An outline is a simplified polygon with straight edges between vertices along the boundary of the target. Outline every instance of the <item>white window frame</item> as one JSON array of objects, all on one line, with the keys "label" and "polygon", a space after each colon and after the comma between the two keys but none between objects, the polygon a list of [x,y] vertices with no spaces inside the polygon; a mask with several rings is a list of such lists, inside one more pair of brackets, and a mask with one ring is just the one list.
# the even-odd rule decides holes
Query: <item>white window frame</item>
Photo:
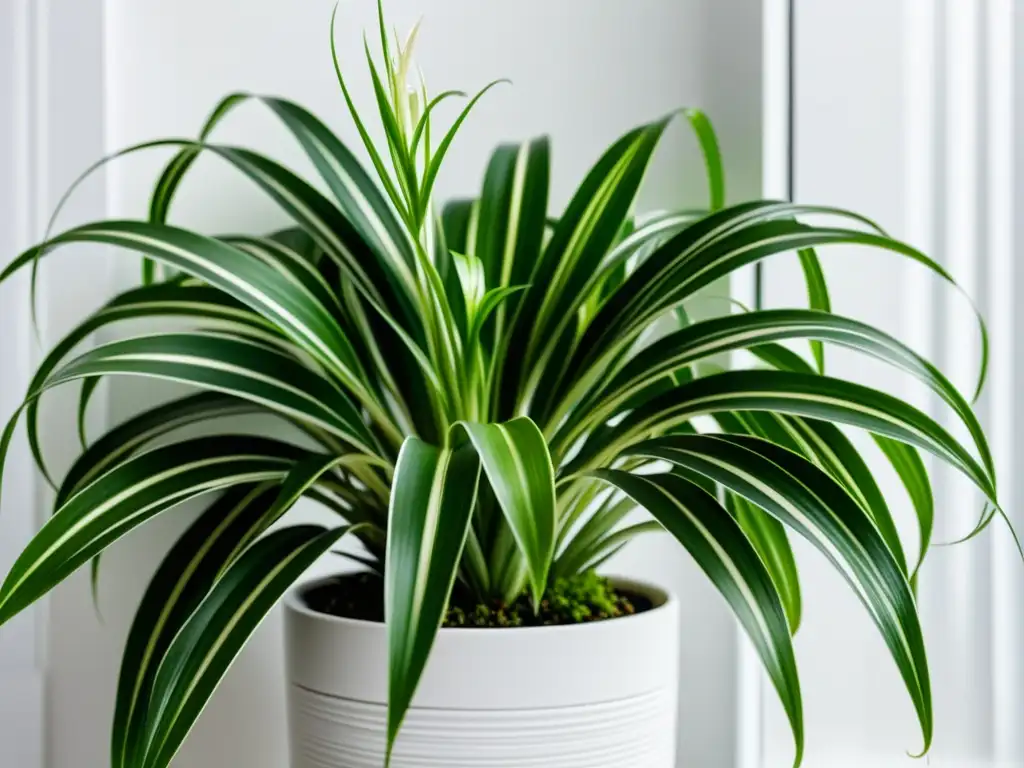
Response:
[{"label": "white window frame", "polygon": [[[902,183],[899,235],[938,258],[976,299],[990,326],[991,354],[988,385],[978,409],[989,433],[999,476],[1000,498],[1019,532],[1024,526],[1018,477],[1024,468],[1024,409],[1017,405],[1024,367],[1023,314],[1019,297],[1024,287],[1024,270],[1015,264],[1014,247],[1024,242],[1024,20],[1024,7],[1012,0],[890,0],[888,23],[899,25],[899,46],[874,51],[881,61],[857,74],[870,86],[890,90],[898,77],[903,97],[900,115],[877,115],[903,147],[902,167],[892,168],[894,183]],[[1009,536],[998,522],[991,532],[948,555],[941,553],[929,563],[920,601],[928,636],[933,679],[946,675],[944,700],[937,710],[935,759],[940,766],[952,756],[978,766],[1024,765],[1024,658],[1024,571]],[[815,0],[764,0],[765,196],[801,199],[800,162],[809,149],[802,84],[811,68],[814,82],[841,81],[841,72],[827,71],[842,62],[800,62],[803,36],[841,34],[820,5],[809,13]],[[937,285],[922,269],[909,264],[895,276],[905,297],[900,337],[940,365],[957,382],[969,381],[979,345],[970,324],[946,320],[963,317],[963,298]],[[772,768],[782,764],[780,754],[765,754],[766,710],[779,706],[753,652],[745,647],[740,655],[740,768]],[[939,542],[965,530],[955,508],[976,509],[971,493],[948,470],[935,473],[939,501],[956,523],[935,533]],[[836,152],[856,151],[852,136],[836,136]],[[851,765],[878,764],[876,755],[850,755]],[[788,268],[778,260],[764,264],[765,275]],[[870,730],[869,722],[849,722],[851,732]],[[873,45],[855,30],[841,30],[866,46]],[[911,764],[902,754],[893,754],[892,765]],[[758,297],[770,306],[776,298],[767,291]],[[913,749],[916,733],[907,732],[907,747]],[[865,153],[861,162],[882,162]]]},{"label": "white window frame", "polygon": [[[105,0],[8,0],[0,5],[0,170],[0,265],[42,238],[59,197],[77,175],[105,152],[104,51]],[[51,287],[43,272],[37,304],[41,345],[32,332],[27,274],[20,274],[0,287],[0,410],[5,418],[20,405],[41,351],[68,329],[64,319],[80,309],[93,308],[110,295],[111,282],[102,260],[93,262],[66,285]],[[44,600],[0,629],[0,765],[22,768],[43,768],[46,762],[46,673],[48,601]],[[7,460],[0,527],[0,572],[6,573],[14,559],[47,516],[52,495],[38,478],[22,429],[16,437]],[[62,227],[103,216],[108,207],[102,173],[59,219]],[[56,462],[67,461],[68,446],[51,446]]]}]

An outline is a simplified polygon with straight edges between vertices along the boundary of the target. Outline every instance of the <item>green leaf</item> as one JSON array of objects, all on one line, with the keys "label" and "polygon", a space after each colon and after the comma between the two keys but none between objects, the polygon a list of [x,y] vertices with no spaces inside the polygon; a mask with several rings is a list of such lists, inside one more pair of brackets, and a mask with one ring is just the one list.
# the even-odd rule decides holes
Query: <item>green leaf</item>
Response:
[{"label": "green leaf", "polygon": [[[265,339],[278,336],[274,326],[232,300],[219,290],[203,286],[188,286],[161,284],[134,289],[121,294],[69,332],[47,355],[39,365],[28,388],[29,393],[40,389],[50,375],[75,347],[98,330],[111,324],[130,320],[171,317],[199,319],[209,326],[234,329]],[[53,484],[46,467],[38,432],[38,401],[32,401],[26,409],[29,443],[36,463],[52,486]],[[79,421],[83,427],[85,408],[97,380],[89,379],[90,387],[84,391],[80,400]],[[281,344],[287,343],[284,337],[280,336]]]},{"label": "green leaf", "polygon": [[[367,65],[367,69],[370,74],[380,118],[398,184],[405,197],[408,211],[418,212],[419,192],[417,184],[415,162],[409,151],[399,119],[392,104],[399,96],[392,87],[390,94],[381,79],[373,60],[368,41],[364,37],[364,53]],[[390,84],[397,86],[395,82],[385,42],[384,53],[387,79]],[[415,231],[418,227],[419,219],[412,219],[406,223]],[[384,40],[385,34],[382,26],[381,33]]]},{"label": "green leaf", "polygon": [[[269,194],[313,236],[367,294],[395,309],[408,322],[410,331],[417,330],[409,303],[416,292],[412,272],[414,257],[408,235],[396,219],[369,176],[351,153],[317,117],[289,100],[237,92],[226,98],[213,112],[198,141],[181,150],[166,168],[154,192],[150,219],[161,224],[166,220],[166,211],[177,188],[201,151],[211,151],[233,164]],[[282,166],[247,150],[206,144],[206,140],[218,122],[236,106],[252,99],[260,101],[276,114],[304,149],[338,201],[344,216],[310,185]],[[386,173],[381,173],[381,180],[388,186]],[[374,152],[375,164],[380,161]]]},{"label": "green leaf", "polygon": [[[487,288],[492,289],[528,284],[541,255],[548,201],[550,169],[550,141],[545,137],[518,144],[503,144],[492,154],[484,180],[475,232],[474,253],[484,265]],[[520,300],[517,296],[505,304],[496,317],[494,338],[503,339],[507,319],[514,316]]]},{"label": "green leaf", "polygon": [[468,103],[443,137],[437,148],[425,173],[418,199],[420,204],[419,221],[422,221],[425,216],[434,185],[442,163],[458,131],[473,109],[484,95],[494,87],[509,81],[502,79],[493,81],[480,90]]},{"label": "green leaf", "polygon": [[0,275],[0,283],[18,269],[50,251],[56,246],[76,242],[103,243],[146,253],[223,291],[249,307],[279,328],[316,359],[354,388],[361,389],[356,356],[331,313],[310,295],[281,280],[277,271],[249,254],[214,239],[169,226],[127,221],[106,221],[81,226],[63,233],[17,257]]},{"label": "green leaf", "polygon": [[442,93],[430,100],[427,104],[417,123],[410,141],[411,153],[414,157],[422,140],[426,143],[426,157],[430,156],[429,143],[429,133],[430,119],[435,108],[445,101],[451,98],[465,98],[469,96],[466,92],[457,90],[449,90]]},{"label": "green leaf", "polygon": [[0,625],[42,596],[79,567],[122,536],[157,514],[204,493],[246,483],[255,483],[282,478],[294,462],[303,456],[301,449],[279,441],[249,436],[214,436],[179,442],[152,450],[129,459],[95,480],[73,495],[53,514],[20,555],[0,589]]},{"label": "green leaf", "polygon": [[368,453],[377,452],[374,439],[362,421],[358,411],[342,390],[293,358],[252,341],[215,334],[193,332],[156,334],[107,343],[82,354],[52,374],[43,387],[47,389],[81,378],[108,375],[135,375],[181,382],[232,395],[254,402],[270,410],[318,427]]},{"label": "green leaf", "polygon": [[542,434],[534,423],[525,416],[502,424],[484,424],[465,422],[459,424],[471,441],[480,457],[489,485],[503,512],[526,564],[535,606],[539,604],[547,585],[549,568],[553,559],[556,534],[554,478],[550,455]]},{"label": "green leaf", "polygon": [[916,586],[918,574],[929,549],[934,525],[934,500],[931,484],[927,470],[917,450],[912,447],[884,436],[874,435],[875,442],[890,462],[907,492],[914,508],[919,530],[919,556],[911,574],[911,585]]},{"label": "green leaf", "polygon": [[474,256],[475,229],[479,207],[475,200],[457,200],[446,203],[441,212],[435,259],[446,293],[456,325],[460,333],[465,334],[468,326],[467,314],[462,286],[456,269],[452,253],[461,253]]},{"label": "green leaf", "polygon": [[349,528],[327,530],[318,526],[296,526],[275,532],[258,542],[231,566],[175,638],[157,672],[149,707],[154,716],[146,722],[144,768],[164,768],[168,766],[215,689],[240,651],[258,626],[282,596],[303,573],[347,532]]},{"label": "green leaf", "polygon": [[129,768],[140,764],[144,721],[157,667],[174,637],[213,587],[218,576],[250,529],[263,518],[277,494],[265,485],[243,485],[231,489],[211,504],[178,540],[165,557],[149,585],[136,612],[123,653],[115,707],[111,746],[113,768]]},{"label": "green leaf", "polygon": [[726,506],[760,556],[778,591],[786,613],[791,633],[795,635],[799,628],[802,617],[802,598],[797,566],[785,528],[779,521],[739,496],[729,493],[726,497]]},{"label": "green leaf", "polygon": [[451,253],[465,300],[467,315],[470,319],[475,315],[476,311],[486,292],[486,282],[483,263],[474,255],[467,255],[456,252]]},{"label": "green leaf", "polygon": [[933,734],[932,704],[927,661],[917,612],[910,586],[870,517],[836,480],[797,454],[759,438],[735,435],[683,435],[651,440],[637,447],[633,453],[664,460],[711,478],[787,524],[814,544],[844,576],[875,621],[900,671],[917,712],[927,751]]},{"label": "green leaf", "polygon": [[567,562],[564,567],[566,573],[583,573],[596,567],[594,563],[603,562],[613,554],[621,550],[623,546],[643,534],[649,533],[664,532],[664,527],[657,521],[644,521],[606,532],[596,540],[578,550],[578,560]]},{"label": "green leaf", "polygon": [[601,263],[609,247],[615,240],[635,198],[650,158],[668,122],[667,118],[627,133],[607,151],[585,178],[560,219],[530,278],[531,287],[523,298],[515,319],[509,348],[526,352],[506,360],[506,377],[521,384],[517,389],[521,401],[529,402],[548,359],[554,359],[554,352],[567,324],[586,297],[581,292]]},{"label": "green leaf", "polygon": [[[846,487],[851,494],[870,515],[901,569],[907,574],[907,562],[892,513],[868,466],[851,442],[838,427],[829,422],[817,420],[806,420],[794,417],[775,416],[776,419],[791,424],[798,434],[804,440],[812,460],[817,459],[821,466]],[[911,447],[896,443],[910,452],[915,450]]]},{"label": "green leaf", "polygon": [[682,110],[698,139],[705,160],[709,191],[709,204],[711,212],[725,207],[725,174],[719,145],[712,125],[706,114],[696,109],[689,108]]},{"label": "green leaf", "polygon": [[[586,561],[585,552],[636,509],[636,503],[630,498],[621,498],[616,494],[610,494],[594,509],[590,509],[595,499],[597,487],[593,487],[573,501],[570,511],[559,519],[556,549],[563,548],[554,565],[555,578],[579,572]],[[590,516],[574,530],[576,523],[587,511],[591,512]]]},{"label": "green leaf", "polygon": [[777,590],[767,569],[739,526],[712,496],[695,484],[679,476],[667,475],[636,475],[618,470],[596,470],[593,475],[619,488],[647,510],[687,549],[725,598],[752,640],[779,695],[792,727],[796,749],[795,766],[801,764],[804,742],[801,694],[795,658],[785,612]]},{"label": "green leaf", "polygon": [[986,471],[951,435],[925,414],[891,395],[863,386],[828,377],[781,371],[731,371],[700,378],[658,397],[630,414],[616,426],[607,440],[607,447],[595,457],[581,456],[576,458],[566,472],[594,463],[599,466],[628,446],[642,439],[653,430],[664,430],[700,415],[739,410],[766,410],[847,424],[902,441],[931,452],[965,474],[985,495],[995,502],[995,490]]},{"label": "green leaf", "polygon": [[884,497],[863,459],[843,432],[832,423],[781,414],[760,412],[743,412],[732,414],[718,414],[714,416],[727,433],[746,434],[766,439],[778,445],[800,454],[829,473],[842,484],[872,518],[904,574],[908,575],[907,561],[895,523]]},{"label": "green leaf", "polygon": [[233,396],[213,392],[203,393],[172,401],[141,413],[112,428],[78,457],[66,475],[57,492],[54,505],[58,509],[76,491],[159,437],[191,424],[256,412],[265,411],[261,405]]},{"label": "green leaf", "polygon": [[[952,277],[936,262],[912,247],[883,235],[854,229],[806,226],[795,221],[792,217],[809,214],[828,214],[876,227],[869,219],[837,209],[761,201],[734,206],[714,214],[686,228],[663,244],[632,273],[624,286],[606,303],[581,340],[566,368],[568,380],[615,354],[622,344],[631,342],[656,319],[717,279],[774,254],[832,244],[859,244],[891,251],[920,263],[959,289]],[[982,337],[982,370],[979,380],[983,382],[987,356],[987,333],[978,314]]]},{"label": "green leaf", "polygon": [[[959,392],[937,368],[904,344],[887,334],[859,321],[818,311],[817,310],[765,310],[716,318],[691,325],[672,333],[643,349],[625,364],[606,385],[596,389],[576,407],[588,421],[569,422],[562,426],[562,433],[553,441],[559,446],[571,443],[587,425],[605,421],[634,396],[662,376],[673,373],[681,367],[711,356],[746,348],[756,351],[767,344],[795,338],[818,338],[850,348],[884,361],[912,375],[933,390],[955,411],[970,432],[989,477],[994,475],[994,466],[983,430],[971,407]],[[787,359],[776,361],[794,367],[801,364]],[[576,389],[569,394],[572,403],[579,399]]]},{"label": "green leaf", "polygon": [[443,619],[465,543],[476,498],[480,471],[480,459],[470,445],[455,450],[438,448],[410,436],[403,445],[397,461],[390,504],[385,572],[385,608],[389,649],[388,763],[395,739],[411,702],[437,632]]},{"label": "green leaf", "polygon": [[[149,216],[151,223],[165,223],[169,212],[170,206],[178,187],[188,170],[198,157],[200,150],[196,147],[186,147],[179,151],[164,169],[155,187],[151,198]],[[223,118],[236,107],[250,98],[246,93],[232,93],[218,103],[207,119],[199,135],[199,142],[205,141]]]},{"label": "green leaf", "polygon": [[[824,272],[814,249],[802,249],[798,254],[807,287],[809,307],[814,310],[819,310],[825,312],[831,312],[831,304]],[[824,349],[822,343],[817,340],[812,340],[810,345],[819,373],[825,373]]]},{"label": "green leaf", "polygon": [[[364,147],[369,155],[376,171],[378,179],[385,189],[395,208],[406,221],[410,220],[410,212],[406,210],[404,202],[394,185],[373,140],[370,136],[355,105],[343,75],[338,55],[335,39],[335,28],[338,6],[336,5],[332,13],[330,29],[330,41],[332,57],[337,80],[343,94],[349,114],[359,134]],[[390,63],[385,52],[385,60],[386,66],[390,67]]]},{"label": "green leaf", "polygon": [[[896,472],[907,491],[913,505],[918,523],[920,538],[920,553],[910,578],[911,585],[916,591],[917,575],[929,547],[934,519],[934,501],[927,471],[916,448],[884,436],[872,435]],[[859,487],[862,499],[898,559],[905,559],[899,544],[899,537],[887,506],[867,468],[858,456],[860,468],[852,467],[858,476],[854,482]],[[765,345],[751,350],[770,364],[781,369],[811,372],[811,367],[780,345]],[[847,466],[845,472],[832,473],[850,487],[848,475],[851,467]],[[818,429],[828,429],[825,422],[807,421]]]}]

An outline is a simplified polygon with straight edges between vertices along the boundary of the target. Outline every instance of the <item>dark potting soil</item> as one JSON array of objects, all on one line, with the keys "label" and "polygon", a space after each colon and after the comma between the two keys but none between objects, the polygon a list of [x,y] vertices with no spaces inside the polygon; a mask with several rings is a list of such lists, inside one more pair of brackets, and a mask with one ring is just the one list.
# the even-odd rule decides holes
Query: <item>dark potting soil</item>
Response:
[{"label": "dark potting soil", "polygon": [[[477,603],[460,584],[455,586],[443,627],[520,627],[577,624],[616,618],[650,610],[653,606],[650,599],[640,594],[615,589],[607,579],[590,572],[554,581],[545,593],[539,612],[535,614],[529,597],[525,594],[508,604],[497,601],[485,604]],[[336,577],[307,591],[304,595],[305,603],[314,611],[339,617],[379,622],[384,622],[383,578],[368,572]]]}]

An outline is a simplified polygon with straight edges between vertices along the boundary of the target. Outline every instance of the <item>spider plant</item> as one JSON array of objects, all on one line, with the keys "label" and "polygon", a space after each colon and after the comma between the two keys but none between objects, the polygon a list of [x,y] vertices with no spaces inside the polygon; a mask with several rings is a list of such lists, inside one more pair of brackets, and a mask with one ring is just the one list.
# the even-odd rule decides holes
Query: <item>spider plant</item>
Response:
[{"label": "spider plant", "polygon": [[[308,567],[348,535],[360,544],[358,560],[384,575],[389,645],[388,754],[415,692],[456,580],[482,601],[541,597],[555,576],[595,569],[636,535],[655,528],[669,531],[719,589],[757,649],[791,723],[799,764],[805,740],[793,638],[801,619],[800,589],[788,535],[804,536],[839,569],[884,637],[918,715],[926,750],[934,732],[928,665],[912,585],[931,538],[933,500],[919,449],[964,473],[997,510],[992,457],[972,406],[935,366],[883,331],[831,312],[816,248],[840,244],[873,247],[915,260],[952,283],[942,267],[853,212],[762,199],[727,207],[719,149],[709,122],[700,111],[683,110],[634,129],[606,149],[558,216],[549,216],[550,145],[546,138],[499,146],[488,164],[480,197],[433,207],[433,186],[458,130],[486,89],[473,97],[444,132],[434,132],[436,111],[462,94],[429,95],[410,62],[415,32],[402,44],[391,38],[380,13],[380,53],[365,52],[384,141],[375,143],[331,46],[339,85],[372,171],[312,113],[287,99],[234,93],[216,107],[198,139],[155,140],[117,154],[170,146],[177,151],[155,185],[148,220],[99,220],[48,237],[12,261],[0,280],[65,245],[91,241],[145,256],[143,285],[114,297],[48,353],[1,439],[5,454],[22,411],[35,460],[49,480],[36,423],[41,394],[66,383],[81,382],[80,422],[101,377],[127,375],[185,383],[198,391],[131,417],[85,448],[57,488],[53,514],[23,552],[0,588],[0,624],[12,618],[128,532],[185,501],[219,492],[166,556],[142,599],[124,650],[110,750],[115,768],[167,767],[235,656],[280,597]],[[181,181],[201,154],[216,155],[270,196],[294,224],[275,233],[213,236],[168,224],[168,212]],[[685,308],[699,291],[736,271],[783,252],[798,252],[807,278],[811,308],[741,311],[691,323]],[[711,196],[708,210],[633,215],[638,189],[668,123],[679,115],[693,127],[703,151]],[[884,392],[824,374],[823,342],[882,360],[930,386],[967,430],[968,447],[920,410]],[[321,178],[314,184],[265,154],[209,141],[214,128],[237,104],[257,99],[286,126]],[[870,431],[905,483],[920,523],[920,550],[908,556],[869,467],[838,424]],[[182,438],[181,428],[243,414],[271,414],[290,427],[278,438],[233,432]],[[122,338],[75,354],[80,343],[107,325],[154,318],[189,320],[185,329]],[[338,514],[339,526],[272,526],[303,496]],[[698,363],[743,351],[749,363],[726,370]],[[809,341],[813,365],[786,342]]]}]

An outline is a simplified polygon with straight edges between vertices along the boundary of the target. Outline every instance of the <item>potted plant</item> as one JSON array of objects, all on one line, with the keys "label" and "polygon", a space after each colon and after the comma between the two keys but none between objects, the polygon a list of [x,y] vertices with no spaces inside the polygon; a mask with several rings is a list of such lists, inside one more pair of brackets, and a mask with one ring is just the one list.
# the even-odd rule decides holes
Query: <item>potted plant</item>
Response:
[{"label": "potted plant", "polygon": [[[182,382],[201,391],[134,416],[88,446],[57,488],[54,514],[22,553],[0,588],[1,625],[133,528],[187,500],[219,492],[163,560],[141,603],[124,650],[110,749],[116,768],[167,767],[223,675],[262,619],[286,595],[294,766],[589,766],[667,768],[674,764],[678,626],[675,599],[657,587],[598,576],[596,570],[636,534],[669,530],[720,590],[756,647],[792,725],[797,765],[804,751],[801,700],[792,640],[800,621],[800,590],[788,532],[808,538],[841,571],[882,633],[918,713],[926,750],[934,732],[928,666],[912,587],[930,538],[933,504],[919,449],[932,453],[969,477],[990,502],[979,529],[998,512],[992,457],[972,406],[936,367],[879,329],[832,313],[815,247],[857,243],[914,259],[953,283],[939,265],[852,212],[774,201],[726,205],[718,146],[705,116],[684,110],[704,152],[711,195],[708,210],[632,215],[634,197],[670,116],[640,127],[613,143],[587,175],[564,211],[548,215],[548,140],[501,146],[490,160],[480,198],[432,207],[434,179],[478,93],[441,137],[432,131],[437,108],[457,94],[428,95],[421,81],[409,87],[412,42],[391,43],[380,11],[380,61],[366,53],[386,142],[374,144],[333,54],[341,90],[374,168],[370,174],[322,121],[287,99],[234,94],[217,106],[198,141],[159,140],[124,151],[173,146],[178,152],[157,181],[148,221],[97,221],[46,238],[0,273],[1,280],[67,244],[93,241],[144,254],[144,285],[117,296],[71,332],[41,363],[23,405],[32,452],[49,480],[36,426],[40,395],[58,385],[82,381],[81,411],[102,376],[133,375]],[[266,236],[210,236],[168,224],[168,210],[180,181],[201,152],[216,154],[273,197],[295,225]],[[807,279],[811,308],[744,311],[691,323],[686,303],[711,282],[774,254],[798,251]],[[885,361],[927,384],[967,428],[968,448],[921,411],[881,391],[824,375],[823,341]],[[209,142],[211,130],[235,105],[256,97],[282,121],[317,169],[324,192],[264,154]],[[871,471],[837,424],[869,430],[911,494],[920,523],[921,551],[908,558]],[[183,426],[248,413],[274,414],[288,428],[278,437],[230,433],[181,438]],[[100,327],[142,318],[186,318],[191,328],[114,340],[73,356],[75,347]],[[347,535],[360,572],[293,589],[296,579]],[[338,514],[337,527],[274,525],[303,496]],[[753,361],[728,370],[697,364],[743,349]],[[809,339],[814,365],[783,343]],[[5,454],[21,411],[11,418],[0,444]]]}]

